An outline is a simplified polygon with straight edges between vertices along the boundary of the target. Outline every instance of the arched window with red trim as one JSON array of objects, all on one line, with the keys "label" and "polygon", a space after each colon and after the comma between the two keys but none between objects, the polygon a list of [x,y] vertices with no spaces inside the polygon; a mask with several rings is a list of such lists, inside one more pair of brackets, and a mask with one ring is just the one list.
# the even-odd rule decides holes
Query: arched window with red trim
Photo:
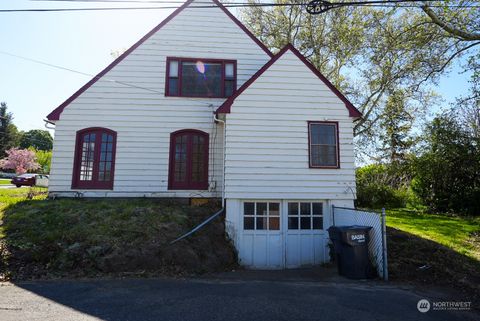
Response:
[{"label": "arched window with red trim", "polygon": [[93,189],[113,189],[115,161],[116,143],[116,132],[106,128],[95,127],[83,129],[77,132],[76,141],[74,165],[72,184],[72,188]]},{"label": "arched window with red trim", "polygon": [[170,139],[169,182],[168,189],[197,190],[204,190],[208,189],[208,164],[209,134],[199,130],[187,129],[171,133]]}]

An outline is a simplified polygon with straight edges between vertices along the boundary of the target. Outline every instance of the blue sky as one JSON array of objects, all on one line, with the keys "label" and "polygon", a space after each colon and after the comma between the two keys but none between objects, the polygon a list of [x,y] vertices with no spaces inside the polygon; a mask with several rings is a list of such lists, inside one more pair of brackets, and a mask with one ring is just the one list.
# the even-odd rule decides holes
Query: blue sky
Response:
[{"label": "blue sky", "polygon": [[[111,50],[127,49],[174,10],[133,10],[127,11],[13,13],[0,13],[0,50],[95,75],[112,61]],[[89,77],[49,67],[5,55],[0,53],[0,101],[5,101],[14,115],[14,123],[22,130],[44,128],[43,118],[91,78]],[[437,90],[445,100],[445,105],[456,97],[466,92],[468,88],[467,75],[457,74],[460,69],[458,65],[448,76],[443,77]],[[115,6],[114,4],[66,3],[37,2],[26,0],[1,0],[0,5],[1,9],[83,7],[106,6]],[[125,3],[118,6],[127,6]]]}]

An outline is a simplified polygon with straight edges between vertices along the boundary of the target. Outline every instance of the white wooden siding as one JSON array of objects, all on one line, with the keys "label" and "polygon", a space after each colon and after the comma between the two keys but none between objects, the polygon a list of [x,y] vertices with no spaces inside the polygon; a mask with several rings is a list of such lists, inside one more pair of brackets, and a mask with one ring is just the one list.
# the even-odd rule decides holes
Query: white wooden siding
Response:
[{"label": "white wooden siding", "polygon": [[[167,56],[182,57],[227,59],[237,60],[237,86],[241,85],[271,58],[219,8],[208,8],[204,9],[187,7],[136,49],[103,77],[66,107],[56,123],[56,127],[50,184],[50,192],[59,195],[73,195],[71,188],[76,131],[89,127],[106,127],[117,132],[117,146],[114,187],[113,191],[85,191],[85,196],[135,196],[220,197],[222,184],[223,126],[213,124],[213,112],[225,100],[219,99],[164,97],[164,93]],[[210,134],[210,146],[216,156],[210,155],[209,180],[215,182],[217,187],[213,192],[197,191],[171,191],[167,190],[170,134],[178,129],[200,129]],[[122,82],[150,89],[156,92],[126,86],[110,80]],[[216,141],[214,145],[215,128],[217,128]]]},{"label": "white wooden siding", "polygon": [[[314,199],[337,200],[353,200],[355,191],[354,153],[353,140],[353,124],[344,103],[306,66],[290,51],[288,51],[279,59],[236,99],[231,108],[231,113],[226,115],[226,143],[225,198],[230,199]],[[325,121],[339,121],[340,169],[317,169],[309,168],[308,149],[308,130],[307,121]]]}]

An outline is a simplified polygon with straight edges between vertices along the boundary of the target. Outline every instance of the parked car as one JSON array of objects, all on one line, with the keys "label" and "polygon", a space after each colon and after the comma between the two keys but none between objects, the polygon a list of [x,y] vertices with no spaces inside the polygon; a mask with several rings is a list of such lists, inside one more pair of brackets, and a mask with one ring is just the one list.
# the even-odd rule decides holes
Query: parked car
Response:
[{"label": "parked car", "polygon": [[49,176],[48,175],[40,174],[23,174],[13,178],[11,181],[12,184],[19,188],[19,187],[24,186],[37,186],[35,185],[44,186],[48,186],[48,180]]}]

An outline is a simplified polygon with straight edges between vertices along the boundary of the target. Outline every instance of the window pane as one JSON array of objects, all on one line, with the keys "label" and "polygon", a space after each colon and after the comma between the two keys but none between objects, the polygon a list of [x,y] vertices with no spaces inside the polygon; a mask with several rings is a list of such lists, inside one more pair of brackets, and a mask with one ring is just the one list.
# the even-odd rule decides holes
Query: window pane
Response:
[{"label": "window pane", "polygon": [[269,203],[269,215],[272,216],[279,216],[279,203]]},{"label": "window pane", "polygon": [[254,228],[254,218],[252,217],[244,217],[244,229],[247,230],[253,230]]},{"label": "window pane", "polygon": [[337,162],[337,151],[335,146],[328,146],[324,147],[324,152],[325,164],[327,164],[329,166],[335,166]]},{"label": "window pane", "polygon": [[266,230],[267,228],[267,218],[265,217],[257,217],[256,220],[256,229],[259,230]]},{"label": "window pane", "polygon": [[321,203],[312,203],[313,211],[313,215],[322,215],[323,213],[323,204]]},{"label": "window pane", "polygon": [[181,86],[182,94],[188,96],[220,97],[222,93],[222,64],[216,63],[205,63],[201,61],[195,62],[182,62],[182,82]]},{"label": "window pane", "polygon": [[91,181],[93,178],[94,159],[96,134],[92,133],[88,133],[82,136],[82,150],[80,166],[80,172],[79,179],[82,181]]},{"label": "window pane", "polygon": [[336,143],[336,136],[335,125],[325,124],[311,124],[310,127],[311,132],[310,134],[311,140],[311,144],[318,144],[335,145]]},{"label": "window pane", "polygon": [[256,215],[262,215],[266,216],[267,214],[267,203],[257,203],[257,208]]},{"label": "window pane", "polygon": [[294,202],[296,203],[288,203],[288,215],[298,215],[298,203]]},{"label": "window pane", "polygon": [[279,230],[280,228],[280,218],[278,217],[270,217],[269,220],[269,230]]},{"label": "window pane", "polygon": [[323,217],[313,217],[313,229],[323,229]]},{"label": "window pane", "polygon": [[175,160],[174,158],[175,163],[174,167],[175,173],[174,178],[175,182],[186,182],[186,168],[187,162],[186,164],[187,152],[187,135],[177,136],[175,142]]},{"label": "window pane", "polygon": [[195,134],[192,138],[192,153],[191,157],[192,165],[192,182],[198,183],[204,181],[205,169],[205,151],[204,149],[205,145],[205,141],[204,137]]},{"label": "window pane", "polygon": [[178,76],[178,61],[172,60],[171,62],[170,60],[169,71],[169,77],[173,77],[177,78]]},{"label": "window pane", "polygon": [[249,203],[244,203],[244,215],[254,215],[254,203],[252,202],[247,202]]},{"label": "window pane", "polygon": [[311,229],[311,218],[309,217],[301,217],[300,220],[300,229]]},{"label": "window pane", "polygon": [[100,181],[110,181],[111,177],[110,176],[110,172],[112,163],[113,145],[113,136],[105,133],[103,133],[101,138],[102,142],[100,152],[99,174],[98,179]]},{"label": "window pane", "polygon": [[228,97],[232,95],[234,91],[234,81],[232,80],[226,80],[225,83],[225,96]]},{"label": "window pane", "polygon": [[176,78],[171,78],[167,81],[169,81],[169,86],[168,90],[169,90],[168,94],[171,95],[178,95],[178,79]]},{"label": "window pane", "polygon": [[311,203],[300,203],[300,215],[309,215],[311,214],[310,207]]},{"label": "window pane", "polygon": [[234,76],[234,64],[232,63],[226,63],[225,66],[225,77],[228,78],[233,78]]},{"label": "window pane", "polygon": [[294,217],[288,217],[288,229],[298,229],[299,225],[298,224],[298,217],[296,216]]},{"label": "window pane", "polygon": [[310,150],[311,154],[311,161],[313,166],[337,166],[337,151],[335,146],[319,145],[313,145]]}]

